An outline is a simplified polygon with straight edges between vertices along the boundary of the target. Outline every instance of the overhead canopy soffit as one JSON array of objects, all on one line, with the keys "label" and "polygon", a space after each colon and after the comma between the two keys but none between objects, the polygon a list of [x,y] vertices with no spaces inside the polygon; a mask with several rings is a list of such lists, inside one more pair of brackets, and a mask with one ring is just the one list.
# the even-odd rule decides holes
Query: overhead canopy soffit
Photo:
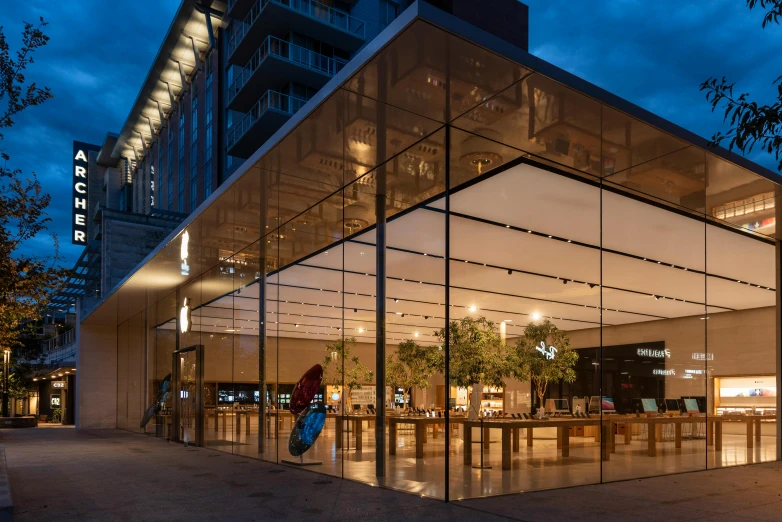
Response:
[{"label": "overhead canopy soffit", "polygon": [[[189,236],[188,271],[181,270],[181,230],[110,297],[121,297],[120,319],[147,307],[177,287],[223,262],[260,268],[261,251],[257,239],[266,234],[281,250],[266,253],[266,270],[281,268],[267,259],[276,258],[283,266],[373,225],[377,175],[386,177],[389,188],[389,212],[392,216],[442,192],[446,160],[451,162],[453,184],[471,179],[509,161],[528,157],[594,183],[598,180],[676,208],[741,227],[751,213],[764,220],[775,211],[774,183],[642,122],[422,20],[415,20],[296,123],[294,127],[185,225]],[[459,129],[452,132],[450,157],[446,156],[443,124],[447,122]],[[745,199],[763,196],[749,211]],[[215,298],[236,288],[222,288]],[[775,229],[753,231],[773,234]]]},{"label": "overhead canopy soffit", "polygon": [[184,0],[174,18],[148,74],[125,122],[112,152],[112,157],[115,161],[123,157],[132,159],[146,157],[148,148],[188,84],[195,71],[203,68],[203,59],[211,47],[209,27],[207,20],[208,15],[213,29],[212,38],[223,23],[220,13],[224,12],[226,5],[221,1],[211,2],[211,7],[204,7],[197,0]]}]

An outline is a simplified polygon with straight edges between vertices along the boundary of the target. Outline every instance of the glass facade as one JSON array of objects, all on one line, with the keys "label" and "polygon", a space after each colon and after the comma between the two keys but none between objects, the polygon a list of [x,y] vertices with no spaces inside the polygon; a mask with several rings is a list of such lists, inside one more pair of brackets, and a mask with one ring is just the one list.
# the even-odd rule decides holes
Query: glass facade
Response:
[{"label": "glass facade", "polygon": [[[424,22],[415,22],[353,75],[214,201],[119,290],[117,426],[225,451],[441,499],[458,499],[605,482],[776,460],[776,418],[776,184],[511,61]],[[144,428],[139,421],[170,373],[173,391]]]}]

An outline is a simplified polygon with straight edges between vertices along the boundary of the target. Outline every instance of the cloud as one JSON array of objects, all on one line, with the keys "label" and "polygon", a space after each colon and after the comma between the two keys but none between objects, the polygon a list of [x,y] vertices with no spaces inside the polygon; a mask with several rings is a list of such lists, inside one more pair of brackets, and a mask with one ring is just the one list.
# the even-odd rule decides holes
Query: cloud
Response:
[{"label": "cloud", "polygon": [[[776,93],[771,83],[782,71],[778,50],[782,47],[782,26],[761,27],[762,14],[758,10],[750,12],[740,0],[659,0],[655,2],[636,0],[586,1],[560,0],[524,0],[530,7],[530,52],[706,138],[724,127],[719,114],[713,114],[697,86],[710,76],[725,76],[737,82],[737,89],[762,102],[772,102]],[[11,166],[27,173],[34,171],[53,198],[49,214],[53,219],[51,230],[58,235],[69,266],[76,260],[82,248],[70,245],[70,158],[72,140],[101,143],[107,131],[119,132],[179,4],[179,0],[138,0],[131,2],[26,0],[4,2],[0,15],[0,22],[12,46],[18,44],[23,20],[36,21],[41,15],[51,24],[45,29],[52,41],[38,53],[27,77],[51,88],[56,97],[42,106],[27,110],[7,132],[4,147],[12,157]],[[750,158],[774,170],[777,164],[770,156],[755,151]],[[45,238],[30,242],[24,249],[31,252],[45,252],[49,244]]]},{"label": "cloud", "polygon": [[[0,23],[13,50],[19,45],[23,21],[36,22],[41,15],[49,24],[44,30],[51,38],[47,46],[39,50],[27,73],[27,79],[50,87],[55,97],[41,106],[28,109],[17,118],[14,127],[6,129],[3,147],[12,157],[8,167],[21,169],[25,175],[35,172],[46,190],[53,195],[48,213],[52,221],[49,231],[58,235],[66,266],[72,267],[83,248],[71,244],[70,174],[72,140],[101,144],[107,132],[118,132],[123,124],[179,5],[179,0],[137,0],[133,2],[106,2],[99,0],[76,0],[68,2],[55,2],[48,0],[27,0],[23,2],[5,2],[0,13]],[[51,239],[44,234],[23,246],[24,253],[43,255],[51,250]]]}]

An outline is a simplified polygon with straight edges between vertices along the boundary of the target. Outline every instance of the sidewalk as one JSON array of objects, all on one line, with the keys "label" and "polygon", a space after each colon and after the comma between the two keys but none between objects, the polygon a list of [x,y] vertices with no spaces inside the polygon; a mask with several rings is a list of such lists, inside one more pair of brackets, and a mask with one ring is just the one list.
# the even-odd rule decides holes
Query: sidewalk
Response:
[{"label": "sidewalk", "polygon": [[513,495],[447,504],[437,501],[210,450],[191,448],[117,430],[22,429],[0,431],[0,442],[5,445],[16,521],[79,520],[254,520],[369,521],[454,520],[458,521],[541,520],[779,520],[782,512],[782,465],[777,463],[569,489]]}]

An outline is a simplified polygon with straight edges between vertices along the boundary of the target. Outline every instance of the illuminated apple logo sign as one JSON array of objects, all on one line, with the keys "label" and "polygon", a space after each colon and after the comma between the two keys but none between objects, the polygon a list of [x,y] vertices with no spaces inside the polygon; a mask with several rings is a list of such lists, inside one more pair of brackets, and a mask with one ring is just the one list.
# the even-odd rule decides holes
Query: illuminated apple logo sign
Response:
[{"label": "illuminated apple logo sign", "polygon": [[183,302],[183,306],[181,307],[179,316],[180,328],[181,333],[185,333],[188,332],[190,324],[189,318],[190,314],[190,309],[188,305],[189,298],[185,297]]},{"label": "illuminated apple logo sign", "polygon": [[536,350],[543,354],[547,360],[553,360],[558,350],[553,346],[547,346],[545,342],[541,340],[540,346],[536,347]]}]

